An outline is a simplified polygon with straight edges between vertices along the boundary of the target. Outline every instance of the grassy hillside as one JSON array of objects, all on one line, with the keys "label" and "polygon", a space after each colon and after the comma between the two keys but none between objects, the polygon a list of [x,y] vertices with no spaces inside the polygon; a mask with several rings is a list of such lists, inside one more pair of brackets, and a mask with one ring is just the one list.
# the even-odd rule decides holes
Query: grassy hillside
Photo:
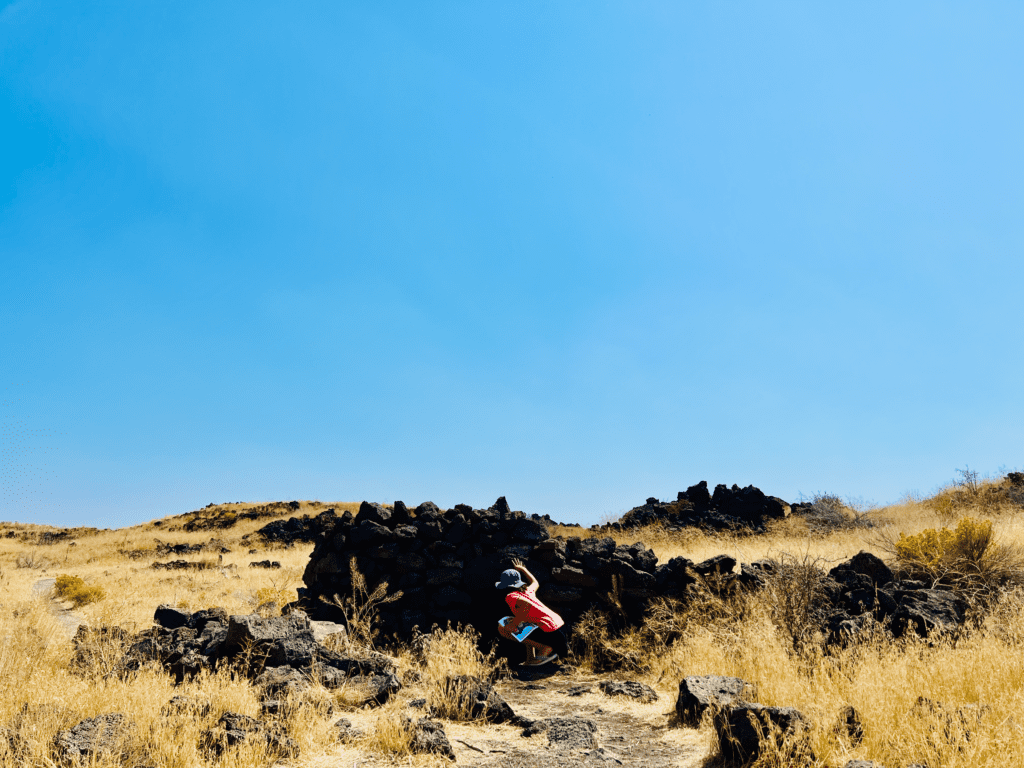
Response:
[{"label": "grassy hillside", "polygon": [[[627,532],[552,526],[553,536],[612,536],[620,543],[644,542],[664,561],[677,555],[696,561],[725,552],[746,563],[769,557],[784,566],[763,591],[723,595],[710,591],[686,604],[657,605],[643,626],[617,631],[613,607],[578,624],[572,641],[576,655],[565,674],[582,679],[615,665],[614,678],[643,680],[661,693],[661,703],[641,706],[602,702],[674,734],[671,711],[680,678],[696,674],[736,675],[756,685],[758,702],[797,707],[816,722],[812,740],[819,765],[842,765],[851,758],[871,759],[888,766],[1024,766],[1024,594],[1017,585],[1024,548],[1024,493],[1005,479],[986,481],[963,477],[934,496],[869,510],[855,510],[823,496],[814,509],[778,522],[766,534],[706,534],[695,530],[669,531],[656,525]],[[87,717],[111,711],[128,712],[134,724],[128,765],[193,766],[205,763],[226,766],[263,766],[271,759],[258,748],[239,748],[213,760],[197,751],[198,734],[225,711],[259,714],[258,695],[249,682],[227,668],[176,687],[167,675],[151,668],[125,678],[107,675],[119,650],[113,642],[84,668],[76,663],[60,610],[72,604],[52,601],[45,579],[78,576],[96,599],[74,609],[92,627],[119,626],[133,633],[151,625],[155,606],[168,603],[192,610],[218,606],[232,613],[271,612],[294,597],[313,544],[287,548],[261,543],[253,533],[272,520],[319,513],[328,508],[356,511],[358,504],[302,502],[295,508],[284,503],[220,505],[120,530],[63,529],[0,523],[0,724],[26,740],[27,754],[11,755],[0,738],[0,765],[48,765],[48,745],[54,733]],[[815,581],[823,570],[865,549],[898,566],[931,567],[939,581],[964,561],[907,563],[907,540],[929,530],[953,529],[964,518],[991,522],[991,537],[971,579],[998,572],[972,625],[951,637],[894,641],[879,632],[839,650],[824,648],[820,637],[803,633],[813,606]],[[303,750],[299,764],[430,764],[441,758],[409,756],[399,725],[411,699],[437,696],[436,682],[452,670],[502,677],[502,664],[479,655],[471,637],[450,631],[425,648],[389,648],[408,684],[399,697],[381,709],[361,710],[352,692],[316,690],[282,721]],[[163,713],[166,702],[179,693],[203,697],[213,705],[209,714],[184,720]],[[473,743],[485,729],[511,741],[522,738],[510,727],[448,723],[449,736]],[[834,727],[843,706],[855,706],[864,724],[864,740],[859,743]],[[341,714],[353,720],[366,734],[355,742],[339,745],[331,725]],[[180,560],[197,565],[193,570],[163,570],[152,564]],[[168,552],[168,545],[204,545],[200,551],[181,555]],[[457,747],[460,764],[474,764],[478,751]],[[279,570],[250,568],[251,561],[279,561]],[[706,724],[695,739],[710,742]],[[788,764],[782,755],[764,764]]]}]

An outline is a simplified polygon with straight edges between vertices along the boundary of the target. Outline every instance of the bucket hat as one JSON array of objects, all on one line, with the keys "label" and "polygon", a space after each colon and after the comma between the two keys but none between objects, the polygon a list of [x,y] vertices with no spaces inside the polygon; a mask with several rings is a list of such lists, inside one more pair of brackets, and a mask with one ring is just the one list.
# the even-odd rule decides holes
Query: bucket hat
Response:
[{"label": "bucket hat", "polygon": [[519,588],[526,584],[521,578],[520,573],[514,569],[508,569],[502,572],[500,579],[495,585],[499,589]]}]

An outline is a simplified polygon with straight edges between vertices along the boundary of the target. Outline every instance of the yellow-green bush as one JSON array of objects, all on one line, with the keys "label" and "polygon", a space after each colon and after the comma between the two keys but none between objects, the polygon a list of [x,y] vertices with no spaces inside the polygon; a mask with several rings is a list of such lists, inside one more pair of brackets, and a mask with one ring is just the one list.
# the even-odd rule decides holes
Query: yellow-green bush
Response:
[{"label": "yellow-green bush", "polygon": [[57,596],[64,600],[70,601],[77,608],[100,600],[105,597],[105,590],[99,585],[86,585],[83,579],[77,576],[63,574],[56,577],[54,589]]},{"label": "yellow-green bush", "polygon": [[992,521],[965,517],[960,520],[955,529],[943,528],[931,528],[910,536],[901,533],[895,545],[895,553],[900,564],[913,571],[921,571],[931,576],[940,576],[948,572],[960,574],[979,573],[983,571],[985,558],[993,542]]}]

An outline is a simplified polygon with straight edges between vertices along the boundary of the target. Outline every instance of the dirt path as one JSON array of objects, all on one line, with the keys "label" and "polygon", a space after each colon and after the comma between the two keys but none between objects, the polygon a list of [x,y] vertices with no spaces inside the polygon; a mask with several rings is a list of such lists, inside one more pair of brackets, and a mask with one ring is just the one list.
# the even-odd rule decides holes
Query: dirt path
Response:
[{"label": "dirt path", "polygon": [[[627,698],[606,696],[598,687],[601,677],[558,674],[544,680],[513,680],[498,684],[498,690],[518,714],[533,719],[556,717],[581,717],[597,724],[597,747],[584,749],[549,746],[546,735],[541,734],[526,738],[521,735],[521,729],[510,726],[464,728],[454,724],[446,726],[456,751],[458,764],[475,768],[533,768],[540,766],[571,768],[578,766],[625,766],[633,768],[699,768],[709,753],[706,740],[697,730],[677,727],[671,724],[674,702],[662,695],[659,701],[643,704]],[[461,735],[464,730],[471,730],[472,734]]]},{"label": "dirt path", "polygon": [[[69,638],[74,636],[79,626],[87,623],[85,618],[71,610],[63,607],[52,598],[49,607],[56,620],[59,627]],[[32,597],[37,598],[45,598],[52,595],[56,579],[51,577],[37,580],[32,587]]]}]

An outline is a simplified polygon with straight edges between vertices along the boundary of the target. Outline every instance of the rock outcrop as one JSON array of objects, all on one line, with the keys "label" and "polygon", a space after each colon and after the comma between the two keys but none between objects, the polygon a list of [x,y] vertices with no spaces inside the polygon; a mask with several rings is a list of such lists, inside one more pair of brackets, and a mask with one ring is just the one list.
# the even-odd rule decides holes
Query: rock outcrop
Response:
[{"label": "rock outcrop", "polygon": [[712,721],[719,743],[720,756],[725,762],[740,765],[746,765],[754,761],[760,756],[768,741],[774,741],[777,749],[786,741],[795,754],[801,758],[799,765],[811,763],[814,759],[810,746],[805,739],[811,729],[811,723],[800,711],[792,707],[775,707],[752,703],[741,703],[732,705],[717,713]]},{"label": "rock outcrop", "polygon": [[[591,606],[621,605],[628,619],[638,622],[654,596],[682,597],[701,576],[703,566],[680,557],[659,566],[654,552],[640,544],[618,545],[611,537],[552,539],[545,519],[512,511],[502,497],[490,508],[482,511],[462,504],[443,512],[429,502],[410,510],[400,501],[392,508],[364,502],[355,516],[346,512],[316,545],[303,577],[306,588],[300,605],[314,618],[340,620],[339,612],[330,605],[336,595],[343,598],[353,592],[352,567],[356,569],[371,590],[387,581],[389,591],[403,593],[400,598],[380,609],[382,633],[409,640],[416,626],[425,629],[434,624],[469,624],[488,634],[508,609],[494,585],[501,571],[511,566],[513,558],[521,558],[541,582],[539,597],[570,623]],[[704,572],[731,570],[736,561],[707,563]]]},{"label": "rock outcrop", "polygon": [[[666,597],[686,601],[695,589],[726,593],[739,586],[758,590],[778,570],[771,560],[742,565],[726,554],[697,563],[678,556],[662,564],[642,543],[618,544],[609,536],[551,538],[546,519],[512,511],[503,497],[485,511],[461,505],[443,512],[429,501],[411,510],[399,501],[392,508],[363,501],[356,516],[346,512],[317,542],[304,573],[299,606],[315,619],[342,621],[341,611],[331,604],[353,593],[353,567],[371,591],[386,583],[390,593],[402,592],[399,598],[380,607],[380,631],[403,641],[434,624],[470,624],[487,637],[493,637],[495,622],[508,611],[494,584],[502,570],[510,567],[514,558],[522,559],[541,582],[539,597],[562,616],[570,627],[588,608],[613,609],[622,623],[639,623],[653,600]],[[821,575],[823,596],[817,607],[822,631],[834,644],[880,625],[890,626],[897,636],[910,631],[923,635],[959,627],[966,614],[966,603],[952,592],[926,589],[926,584],[896,579],[892,571],[876,556],[863,552]],[[721,515],[755,526],[786,514],[788,505],[753,488],[717,488],[713,496],[702,483],[685,491],[686,508]],[[659,506],[649,499],[648,511]],[[638,525],[648,519],[635,516]]]},{"label": "rock outcrop", "polygon": [[713,493],[709,493],[706,481],[702,481],[683,492],[679,492],[675,502],[662,502],[655,498],[648,498],[645,504],[628,511],[619,522],[610,525],[619,529],[635,528],[660,522],[670,528],[697,527],[713,530],[729,530],[740,529],[763,530],[769,521],[786,518],[792,509],[788,503],[776,497],[768,496],[754,486],[741,488],[734,484],[731,488],[723,484],[717,485]]}]

